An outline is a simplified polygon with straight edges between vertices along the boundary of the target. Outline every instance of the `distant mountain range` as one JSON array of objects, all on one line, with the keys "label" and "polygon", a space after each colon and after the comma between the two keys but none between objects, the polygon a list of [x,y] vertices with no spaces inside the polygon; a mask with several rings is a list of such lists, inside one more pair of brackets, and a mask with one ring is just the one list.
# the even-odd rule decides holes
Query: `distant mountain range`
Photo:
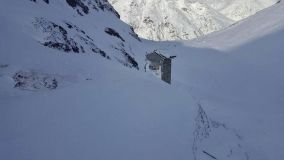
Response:
[{"label": "distant mountain range", "polygon": [[119,13],[121,15],[121,19],[134,27],[135,32],[140,36],[147,39],[162,41],[165,40],[186,40],[195,38],[224,28],[242,19],[254,14],[258,11],[267,7],[268,7],[277,2],[277,0],[154,0],[110,0],[110,2]]}]

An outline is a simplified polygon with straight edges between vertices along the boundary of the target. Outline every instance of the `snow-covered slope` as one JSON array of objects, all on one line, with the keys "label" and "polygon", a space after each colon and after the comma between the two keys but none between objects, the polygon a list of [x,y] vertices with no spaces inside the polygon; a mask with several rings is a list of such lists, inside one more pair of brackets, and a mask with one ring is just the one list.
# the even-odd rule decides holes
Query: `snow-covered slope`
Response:
[{"label": "snow-covered slope", "polygon": [[[15,47],[10,47],[5,50],[6,53],[1,55],[1,59],[9,59],[17,54],[17,50],[24,47],[33,50],[33,47],[28,46],[35,45],[42,48],[47,51],[55,50],[62,51],[69,54],[94,55],[95,57],[109,59],[120,62],[122,64],[130,67],[139,68],[137,61],[134,58],[134,54],[130,46],[134,46],[139,45],[140,40],[129,26],[120,21],[118,14],[107,1],[77,0],[55,0],[51,1],[39,0],[35,0],[19,1],[13,0],[2,2],[0,11],[1,21],[5,24],[10,24],[1,27],[2,30],[9,29],[10,32],[3,32],[4,36],[10,38],[1,39],[1,50],[5,49],[8,41],[15,41]],[[14,36],[22,33],[23,37],[29,37],[33,40],[24,40],[22,41]],[[21,54],[23,60],[30,57],[26,53]],[[89,24],[85,22],[89,20]],[[41,47],[37,45],[41,43]]]},{"label": "snow-covered slope", "polygon": [[144,38],[155,40],[165,40],[186,39],[190,39],[218,30],[227,26],[234,22],[209,7],[198,2],[194,3],[189,2],[182,0],[173,0],[167,1],[163,0],[159,1],[146,0],[120,0],[122,1],[114,0],[110,1],[122,16],[121,19],[130,24],[138,34]]},{"label": "snow-covered slope", "polygon": [[[266,160],[282,159],[284,155],[281,150],[284,146],[283,133],[284,135],[284,127],[281,123],[284,119],[284,84],[283,86],[284,76],[283,70],[284,66],[284,49],[283,45],[284,39],[284,3],[280,2],[274,6],[265,10],[234,26],[218,33],[203,37],[202,40],[193,44],[189,41],[180,43],[184,48],[176,44],[165,49],[169,54],[178,56],[173,63],[173,75],[174,79],[172,83],[181,88],[187,88],[193,97],[202,104],[209,114],[214,115],[213,119],[222,121],[229,126],[239,130],[241,135],[245,140],[250,159],[259,160],[261,159]],[[201,48],[189,49],[188,44],[195,47],[199,43],[203,44],[208,42],[211,44]],[[217,47],[221,50],[216,50],[210,46]]]},{"label": "snow-covered slope", "polygon": [[[0,44],[0,159],[11,160],[34,160],[39,159],[46,160],[101,159],[105,160],[122,159],[132,159],[136,160],[153,159],[171,160],[176,159],[198,159],[198,157],[209,157],[202,151],[206,150],[210,154],[209,148],[219,152],[221,157],[226,156],[228,147],[237,153],[230,156],[239,159],[245,159],[246,151],[242,147],[244,142],[238,137],[238,133],[219,122],[211,119],[201,105],[197,105],[185,89],[173,88],[150,74],[138,71],[131,61],[122,54],[124,49],[130,52],[135,52],[135,59],[140,60],[145,55],[144,51],[151,47],[147,42],[141,43],[129,27],[118,19],[116,14],[107,3],[95,9],[99,5],[105,1],[93,1],[88,5],[87,1],[72,1],[78,3],[74,8],[64,0],[42,1],[26,1],[8,0],[1,4],[0,12],[2,25],[0,32],[2,36]],[[213,146],[221,136],[226,142],[217,148]],[[106,27],[115,29],[118,34],[111,32],[111,36],[104,31]],[[120,63],[124,64],[131,67],[123,67]],[[89,6],[89,12],[84,6]],[[212,138],[206,139],[210,134]]]},{"label": "snow-covered slope", "polygon": [[[256,28],[264,21],[270,24],[250,36],[250,42],[240,37],[231,43],[242,42],[233,49],[221,51],[210,48],[196,48],[188,46],[190,42],[165,42],[139,41],[128,25],[121,22],[113,9],[103,0],[92,1],[99,8],[93,10],[89,7],[89,11],[80,3],[73,8],[65,0],[31,1],[6,0],[0,7],[1,24],[0,31],[0,159],[11,160],[51,160],[101,159],[105,160],[124,159],[141,160],[149,159],[158,160],[201,160],[223,159],[230,160],[274,160],[283,158],[284,111],[283,88],[284,75],[282,71],[284,58],[283,53],[284,29],[283,18],[283,2],[261,12],[263,19],[256,15],[239,25],[220,33],[229,41],[235,38],[230,32],[247,33],[243,26],[250,28]],[[172,85],[168,85],[150,74],[143,72],[145,52],[156,49],[164,54],[177,56],[172,62]],[[100,54],[99,50],[91,51],[92,44],[83,42],[84,37],[92,39],[95,46],[106,53],[111,60]],[[122,47],[138,62],[139,70],[126,58]],[[216,45],[221,47],[223,42],[216,36],[207,38],[216,41]],[[80,53],[73,50],[72,46],[79,46]],[[107,28],[112,28],[117,32],[112,32]],[[87,1],[82,1],[86,7]],[[85,49],[84,54],[80,45]]]},{"label": "snow-covered slope", "polygon": [[235,21],[237,21],[248,17],[249,16],[254,14],[259,11],[272,5],[276,3],[279,0],[213,0],[215,1],[209,0],[200,0],[202,1],[208,5],[221,13],[227,17]]},{"label": "snow-covered slope", "polygon": [[122,20],[133,26],[135,31],[143,38],[154,40],[167,40],[192,39],[224,28],[230,25],[236,21],[247,17],[262,9],[274,4],[276,0],[225,0],[216,0],[212,1],[206,0],[161,0],[157,1],[147,0],[110,0],[110,1],[122,16]]},{"label": "snow-covered slope", "polygon": [[245,19],[226,29],[213,33],[209,35],[192,40],[190,43],[186,42],[184,43],[197,47],[201,47],[212,48],[220,50],[229,50],[237,47],[244,44],[249,43],[249,42],[282,29],[284,22],[284,16],[283,12],[284,8],[282,2],[276,5],[278,7],[271,7],[265,10],[259,12],[254,16],[250,18]]}]

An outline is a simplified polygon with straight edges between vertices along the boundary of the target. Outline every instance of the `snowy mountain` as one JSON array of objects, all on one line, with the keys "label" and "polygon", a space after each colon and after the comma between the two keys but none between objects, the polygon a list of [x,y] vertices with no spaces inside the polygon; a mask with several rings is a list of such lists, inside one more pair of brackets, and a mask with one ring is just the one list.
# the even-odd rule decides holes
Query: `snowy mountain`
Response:
[{"label": "snowy mountain", "polygon": [[197,47],[204,48],[212,48],[220,50],[231,50],[245,44],[257,39],[261,38],[277,30],[281,30],[283,26],[283,20],[284,16],[279,8],[271,7],[262,12],[263,11],[259,12],[252,18],[245,19],[239,22],[228,28],[211,34],[206,36],[195,39],[190,41],[190,43],[186,42],[185,43],[192,46]]},{"label": "snowy mountain", "polygon": [[[26,45],[34,45],[44,48],[47,52],[51,50],[56,50],[71,54],[79,54],[86,55],[90,54],[99,56],[106,59],[111,59],[119,62],[127,66],[139,69],[138,63],[136,61],[133,57],[134,54],[129,46],[138,45],[141,41],[131,28],[119,20],[119,15],[107,1],[77,0],[57,0],[53,1],[43,0],[33,0],[19,2],[13,1],[5,1],[1,7],[1,18],[4,24],[9,24],[12,26],[21,26],[21,30],[15,27],[13,32],[19,32],[24,35],[20,37],[30,37],[32,40],[22,40],[28,44],[22,43],[17,43],[23,45],[22,48]],[[21,41],[19,38],[12,37],[17,34],[15,33],[4,32],[6,37],[11,37],[10,39]],[[5,56],[14,56],[15,51],[9,51],[10,53]],[[28,57],[28,55],[22,54],[23,58]],[[10,14],[6,15],[8,8]],[[90,20],[89,24],[84,22]],[[106,22],[105,19],[111,19]],[[2,30],[5,29],[3,25]],[[1,45],[5,44],[3,41]]]},{"label": "snowy mountain", "polygon": [[[201,160],[223,159],[230,160],[274,160],[283,158],[284,112],[283,108],[284,54],[284,2],[279,2],[274,6],[264,10],[226,29],[192,41],[154,42],[138,38],[129,25],[122,22],[114,9],[105,0],[42,0],[30,1],[6,0],[0,4],[0,130],[0,159],[11,160],[63,160],[94,159],[111,160],[122,159],[143,160],[147,159],[160,160]],[[166,56],[174,56],[172,63],[172,84],[168,85],[149,72],[144,72],[145,54],[154,50]]]},{"label": "snowy mountain", "polygon": [[268,7],[278,2],[280,0],[213,0],[215,1],[209,0],[201,0],[205,3],[214,9],[218,11],[227,17],[235,21],[238,21],[248,17],[263,9]]},{"label": "snowy mountain", "polygon": [[143,38],[154,40],[178,40],[182,39],[186,40],[195,38],[224,28],[232,24],[237,21],[247,17],[266,7],[270,6],[276,2],[276,0],[224,0],[194,0],[196,1],[188,0],[162,0],[158,1],[146,0],[110,0],[111,4],[115,7],[122,16],[122,20],[133,26],[135,31]]},{"label": "snowy mountain", "polygon": [[[284,146],[283,140],[284,126],[279,123],[284,120],[284,112],[283,107],[284,103],[283,94],[283,89],[284,73],[282,72],[284,56],[284,49],[283,45],[284,39],[284,3],[281,1],[273,7],[266,9],[247,19],[242,21],[227,29],[205,36],[198,40],[190,41],[183,41],[165,49],[169,54],[178,56],[174,62],[173,83],[176,87],[187,88],[196,101],[200,103],[209,115],[214,115],[213,120],[221,121],[230,127],[239,130],[238,134],[242,137],[246,144],[243,148],[247,151],[249,159],[259,160],[260,159],[269,159],[267,160],[280,159],[284,155],[281,150]],[[230,159],[228,158],[218,158],[219,154],[216,159]],[[220,139],[220,143],[225,142]]]}]

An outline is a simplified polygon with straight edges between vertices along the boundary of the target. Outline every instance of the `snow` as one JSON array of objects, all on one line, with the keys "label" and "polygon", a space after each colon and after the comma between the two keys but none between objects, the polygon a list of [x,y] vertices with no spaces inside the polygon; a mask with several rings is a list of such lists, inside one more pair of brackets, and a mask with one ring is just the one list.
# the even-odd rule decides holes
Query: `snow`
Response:
[{"label": "snow", "polygon": [[[280,159],[284,156],[280,149],[283,148],[283,136],[284,127],[280,122],[284,121],[283,106],[284,102],[283,95],[283,86],[284,75],[282,72],[284,55],[283,44],[283,13],[283,2],[254,16],[243,22],[224,31],[215,33],[204,38],[205,43],[210,42],[206,47],[218,47],[221,51],[210,49],[201,48],[189,51],[188,49],[172,51],[180,53],[175,63],[174,76],[179,83],[183,83],[182,86],[190,84],[191,92],[203,105],[208,107],[217,118],[232,127],[240,129],[246,140],[248,146],[252,150],[250,154],[251,159]],[[186,45],[190,43],[193,47],[196,43],[186,42],[182,42]],[[238,35],[243,35],[243,37],[238,37]]]},{"label": "snow", "polygon": [[148,39],[161,41],[162,40],[190,39],[218,30],[231,24],[233,21],[229,19],[207,6],[197,2],[195,3],[188,3],[182,0],[178,1],[172,1],[174,0],[166,1],[151,1],[149,0],[145,1],[137,0],[121,1],[113,0],[110,1],[119,12],[122,16],[122,20],[133,26],[135,31],[142,37]]},{"label": "snow", "polygon": [[217,10],[221,13],[225,15],[229,18],[235,21],[238,21],[248,17],[263,9],[268,7],[271,6],[277,2],[277,0],[213,0],[215,1],[207,0],[203,0],[203,2],[207,4],[211,7]]},{"label": "snow", "polygon": [[110,2],[121,15],[122,20],[134,27],[135,31],[142,37],[148,39],[159,41],[178,40],[187,40],[202,36],[225,28],[240,20],[248,17],[263,9],[275,4],[278,0],[203,0],[161,0],[157,1],[147,0],[110,0]]},{"label": "snow", "polygon": [[[191,126],[186,122],[193,122],[191,114],[196,112],[190,107],[194,103],[181,103],[189,99],[182,91],[169,89],[167,85],[157,79],[147,78],[147,76],[138,74],[138,72],[123,68],[114,69],[103,63],[94,68],[92,80],[88,81],[80,81],[75,84],[50,92],[44,92],[40,94],[28,92],[20,96],[1,96],[1,103],[6,105],[1,107],[1,159],[117,159],[174,159],[180,157],[188,157],[190,154],[190,142],[183,141],[192,133]],[[153,95],[159,95],[160,101]],[[172,97],[177,101],[171,101]],[[147,90],[147,93],[140,90]]]},{"label": "snow", "polygon": [[204,37],[205,38],[201,37],[193,40],[189,43],[185,42],[186,43],[192,45],[190,46],[205,48],[212,48],[220,50],[229,50],[240,46],[272,33],[282,29],[284,24],[282,10],[284,9],[282,5],[275,5],[278,7],[271,7],[259,12],[254,16],[243,20],[223,30],[215,32]]},{"label": "snow", "polygon": [[[283,107],[284,103],[283,45],[284,38],[283,9],[283,1],[227,29],[193,41],[157,42],[143,40],[139,41],[129,34],[131,30],[129,26],[121,21],[109,10],[92,11],[90,15],[80,16],[62,0],[54,0],[48,5],[41,1],[36,2],[10,0],[0,5],[1,26],[0,31],[0,93],[0,159],[11,160],[33,160],[40,159],[47,160],[100,159],[104,160],[123,159],[132,159],[136,160],[153,159],[170,160],[174,159],[187,160],[212,159],[212,155],[218,159],[239,160],[269,160],[282,159],[284,145],[283,141],[284,125],[280,124],[284,121]],[[44,40],[47,36],[32,26],[35,14],[67,28],[63,23],[66,20],[82,29],[93,39],[96,46],[106,52],[111,57],[111,61],[98,54],[66,52],[41,45],[37,40]],[[162,82],[159,78],[144,72],[145,54],[156,49],[167,56],[177,56],[172,62],[172,85]],[[108,35],[103,31],[107,26],[115,29],[125,41],[123,48],[139,63],[140,71],[128,65],[120,51],[114,49],[113,46],[119,47],[122,43],[117,37]],[[14,77],[17,72],[27,75],[28,88],[15,87],[16,82]],[[43,87],[45,76],[57,79],[58,87],[53,89]],[[68,36],[87,48],[76,36],[82,34],[68,29]],[[232,36],[232,34],[248,35],[248,38]],[[35,85],[41,87],[30,87]]]}]

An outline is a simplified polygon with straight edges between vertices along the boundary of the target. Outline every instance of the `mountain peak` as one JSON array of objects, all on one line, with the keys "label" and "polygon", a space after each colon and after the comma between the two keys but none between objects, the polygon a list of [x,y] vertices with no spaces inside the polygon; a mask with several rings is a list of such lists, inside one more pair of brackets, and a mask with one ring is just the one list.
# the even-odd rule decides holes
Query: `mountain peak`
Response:
[{"label": "mountain peak", "polygon": [[230,1],[218,0],[213,1],[205,0],[162,0],[158,1],[146,0],[110,0],[111,3],[122,16],[122,20],[134,27],[134,30],[142,37],[148,39],[161,41],[166,40],[186,40],[196,38],[224,28],[239,20],[247,17],[266,7],[267,7],[277,2],[274,0],[262,0],[258,1],[254,0],[228,0]]}]

